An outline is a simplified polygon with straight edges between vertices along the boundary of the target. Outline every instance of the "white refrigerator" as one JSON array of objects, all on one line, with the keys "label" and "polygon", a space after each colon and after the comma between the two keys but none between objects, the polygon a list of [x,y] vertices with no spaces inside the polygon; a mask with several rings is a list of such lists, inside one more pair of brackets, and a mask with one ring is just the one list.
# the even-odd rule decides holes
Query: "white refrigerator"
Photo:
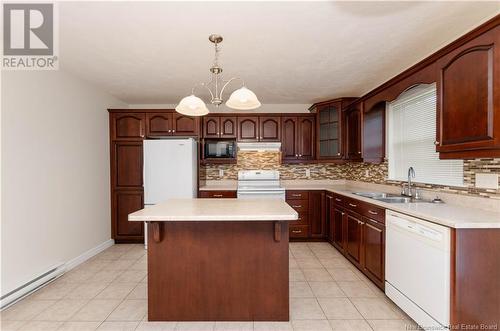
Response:
[{"label": "white refrigerator", "polygon": [[[143,153],[144,203],[145,207],[153,205],[171,198],[195,198],[197,195],[197,180],[198,176],[197,143],[193,138],[185,138],[181,139],[160,139],[144,140]],[[145,223],[145,246],[147,249],[147,227]]]}]

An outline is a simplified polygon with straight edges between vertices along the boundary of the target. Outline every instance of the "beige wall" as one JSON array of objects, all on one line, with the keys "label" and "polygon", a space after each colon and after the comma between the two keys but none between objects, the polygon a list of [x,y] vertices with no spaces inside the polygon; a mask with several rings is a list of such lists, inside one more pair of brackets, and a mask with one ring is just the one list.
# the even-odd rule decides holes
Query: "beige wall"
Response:
[{"label": "beige wall", "polygon": [[1,200],[2,204],[1,235],[1,295],[5,294],[35,277],[57,263],[64,263],[110,239],[109,159],[107,107],[127,107],[125,104],[78,79],[62,71],[19,71],[15,72],[2,72],[2,114],[1,123],[2,171]]},{"label": "beige wall", "polygon": [[[242,112],[251,114],[254,113],[309,113],[308,109],[312,104],[262,104],[262,106],[254,110],[248,111],[236,111],[229,108],[223,105],[218,108],[209,104],[207,106],[211,113],[242,113]],[[176,104],[132,104],[128,106],[131,109],[174,109],[176,106]]]}]

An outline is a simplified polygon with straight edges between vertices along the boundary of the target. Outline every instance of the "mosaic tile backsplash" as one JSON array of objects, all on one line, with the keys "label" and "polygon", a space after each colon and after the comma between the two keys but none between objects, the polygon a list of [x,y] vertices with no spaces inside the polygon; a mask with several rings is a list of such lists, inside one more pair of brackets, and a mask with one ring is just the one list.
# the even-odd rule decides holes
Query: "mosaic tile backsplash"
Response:
[{"label": "mosaic tile backsplash", "polygon": [[[401,181],[387,181],[388,172],[387,163],[375,164],[352,162],[343,164],[327,163],[285,164],[281,162],[281,152],[276,152],[238,151],[237,164],[212,165],[201,165],[200,170],[200,180],[209,180],[237,179],[238,170],[279,170],[282,179],[286,180],[301,179],[344,179],[381,184],[401,185]],[[500,174],[500,158],[489,159],[473,159],[464,161],[464,179],[465,187],[453,187],[440,185],[422,184],[417,183],[417,187],[443,192],[478,196],[490,198],[500,199],[500,190],[475,188],[475,173],[495,173]],[[310,177],[306,177],[306,169],[310,169]],[[223,176],[219,177],[219,170],[223,170]]]}]

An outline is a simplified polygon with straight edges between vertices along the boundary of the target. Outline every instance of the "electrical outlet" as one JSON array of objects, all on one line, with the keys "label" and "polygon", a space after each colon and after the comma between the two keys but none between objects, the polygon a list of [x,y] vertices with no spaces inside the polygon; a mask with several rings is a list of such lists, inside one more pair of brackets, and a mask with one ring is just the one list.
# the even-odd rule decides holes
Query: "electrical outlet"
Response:
[{"label": "electrical outlet", "polygon": [[219,169],[219,176],[221,179],[224,175],[224,170],[223,169]]},{"label": "electrical outlet", "polygon": [[479,188],[492,189],[497,189],[499,188],[499,184],[498,180],[499,176],[498,174],[486,173],[477,173],[475,176],[475,187]]},{"label": "electrical outlet", "polygon": [[307,176],[309,178],[311,175],[310,170],[308,167],[305,171],[306,178]]}]

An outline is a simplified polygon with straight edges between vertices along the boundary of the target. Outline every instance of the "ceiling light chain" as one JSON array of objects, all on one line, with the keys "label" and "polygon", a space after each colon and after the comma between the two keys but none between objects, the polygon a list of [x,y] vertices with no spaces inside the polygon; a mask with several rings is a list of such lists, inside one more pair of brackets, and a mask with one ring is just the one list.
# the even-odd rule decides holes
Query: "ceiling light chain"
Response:
[{"label": "ceiling light chain", "polygon": [[[208,39],[215,45],[215,53],[213,65],[210,69],[211,73],[211,80],[207,83],[198,83],[193,86],[191,95],[182,99],[176,109],[179,113],[191,116],[201,116],[205,115],[209,112],[204,102],[199,98],[194,95],[195,88],[200,85],[204,87],[209,91],[211,98],[210,102],[217,107],[223,103],[222,95],[227,86],[233,81],[238,80],[242,81],[242,87],[234,91],[230,96],[226,103],[229,108],[240,110],[251,110],[262,106],[256,95],[250,90],[246,88],[245,83],[240,77],[234,77],[226,81],[222,77],[222,69],[218,64],[220,49],[220,44],[223,39],[221,35],[211,34]],[[211,85],[214,85],[214,92],[212,92]],[[219,91],[220,84],[222,86]]]}]

